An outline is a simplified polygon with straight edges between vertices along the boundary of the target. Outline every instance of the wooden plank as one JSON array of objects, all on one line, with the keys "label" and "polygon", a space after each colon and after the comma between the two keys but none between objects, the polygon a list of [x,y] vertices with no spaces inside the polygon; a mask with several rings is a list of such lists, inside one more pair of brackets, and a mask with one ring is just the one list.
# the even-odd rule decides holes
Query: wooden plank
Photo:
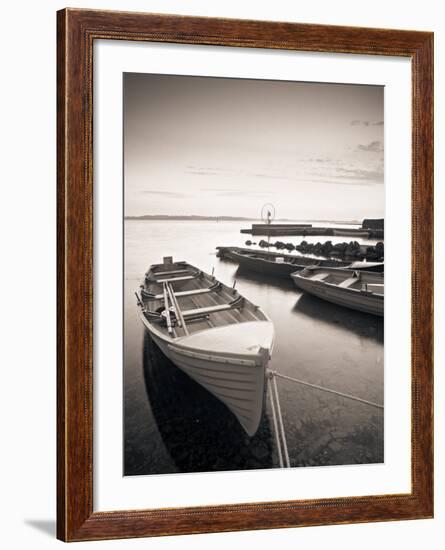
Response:
[{"label": "wooden plank", "polygon": [[199,315],[203,315],[213,313],[220,312],[232,309],[234,305],[228,304],[221,304],[221,305],[206,307],[183,311],[182,313],[185,318],[190,316]]},{"label": "wooden plank", "polygon": [[357,277],[351,277],[344,280],[336,286],[343,288],[347,288],[351,286],[353,284],[359,281],[359,278]]},{"label": "wooden plank", "polygon": [[196,278],[196,275],[191,275],[193,276],[188,276],[172,278],[162,279],[157,279],[152,282],[159,283],[168,283],[176,281],[180,281],[191,280]]},{"label": "wooden plank", "polygon": [[169,275],[186,273],[190,273],[190,271],[186,269],[182,269],[180,270],[175,270],[159,272],[153,272],[153,275],[160,276]]},{"label": "wooden plank", "polygon": [[306,277],[310,280],[318,281],[322,281],[326,279],[328,277],[329,273],[319,273],[315,274],[311,277]]},{"label": "wooden plank", "polygon": [[[212,288],[203,288],[201,289],[197,289],[186,291],[175,292],[173,293],[175,297],[183,297],[196,295],[208,293],[212,292],[216,289]],[[163,295],[162,294],[158,294],[152,297],[152,299],[161,299]]]}]

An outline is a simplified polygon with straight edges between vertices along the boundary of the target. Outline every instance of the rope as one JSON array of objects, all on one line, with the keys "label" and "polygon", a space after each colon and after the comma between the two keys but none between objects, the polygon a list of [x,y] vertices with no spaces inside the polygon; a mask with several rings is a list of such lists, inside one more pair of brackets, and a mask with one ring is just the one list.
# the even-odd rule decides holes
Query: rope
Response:
[{"label": "rope", "polygon": [[314,384],[309,383],[302,380],[290,377],[277,372],[278,371],[269,371],[273,378],[277,377],[291,381],[322,391],[330,393],[346,398],[384,410],[384,406],[380,404],[363,399],[352,395],[343,393],[338,391],[327,388]]},{"label": "rope", "polygon": [[283,449],[286,467],[290,467],[290,462],[288,450],[286,437],[284,429],[283,421],[279,397],[277,384],[275,375],[271,377],[272,383],[274,389],[275,397],[278,413],[278,420],[281,434],[281,438]]},{"label": "rope", "polygon": [[282,469],[284,466],[281,447],[278,428],[277,422],[277,418],[276,413],[274,401],[271,389],[272,389],[272,385],[270,381],[272,378],[268,378],[269,393],[272,412],[273,421],[275,434],[276,438],[278,452],[279,464]]},{"label": "rope", "polygon": [[276,378],[277,377],[297,383],[322,391],[330,393],[369,405],[384,410],[384,406],[364,399],[327,388],[285,375],[269,369],[267,369],[267,381],[271,406],[274,429],[276,439],[278,454],[279,464],[282,469],[284,467],[291,468],[287,444],[282,415]]}]

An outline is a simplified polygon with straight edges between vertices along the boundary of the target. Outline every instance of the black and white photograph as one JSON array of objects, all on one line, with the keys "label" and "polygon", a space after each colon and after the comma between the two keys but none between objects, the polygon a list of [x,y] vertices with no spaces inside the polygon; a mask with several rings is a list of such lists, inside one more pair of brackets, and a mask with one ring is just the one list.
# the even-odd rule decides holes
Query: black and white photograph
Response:
[{"label": "black and white photograph", "polygon": [[0,87],[4,151],[2,329],[2,539],[5,550],[60,550],[61,543],[96,544],[98,549],[183,550],[184,542],[197,550],[379,550],[403,545],[403,550],[435,549],[445,535],[445,479],[438,465],[444,463],[445,341],[445,264],[442,246],[445,239],[445,155],[445,133],[439,124],[445,77],[445,20],[441,3],[428,0],[417,6],[380,1],[362,5],[352,1],[264,2],[184,0],[77,0],[74,5],[47,1],[3,4],[2,40],[4,85]]},{"label": "black and white photograph", "polygon": [[131,73],[123,73],[124,315],[123,319],[124,355],[124,476],[371,464],[384,463],[384,228],[385,206],[384,157],[384,86]]}]

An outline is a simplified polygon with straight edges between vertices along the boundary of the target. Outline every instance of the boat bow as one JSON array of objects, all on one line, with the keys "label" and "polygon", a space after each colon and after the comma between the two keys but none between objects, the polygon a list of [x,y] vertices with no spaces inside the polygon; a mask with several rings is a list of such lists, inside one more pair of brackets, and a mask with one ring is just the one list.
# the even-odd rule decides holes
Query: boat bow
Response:
[{"label": "boat bow", "polygon": [[257,431],[262,415],[265,384],[265,372],[273,348],[274,334],[273,324],[269,321],[254,321],[215,328],[180,338],[168,344],[166,352],[174,362],[192,378],[225,404],[233,413],[249,436],[253,436]]}]

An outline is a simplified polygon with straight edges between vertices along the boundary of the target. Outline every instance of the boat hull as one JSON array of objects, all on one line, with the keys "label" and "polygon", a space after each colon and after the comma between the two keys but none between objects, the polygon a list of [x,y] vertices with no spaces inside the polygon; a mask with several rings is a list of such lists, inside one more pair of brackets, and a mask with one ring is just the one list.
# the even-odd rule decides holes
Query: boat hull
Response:
[{"label": "boat hull", "polygon": [[352,229],[333,229],[333,235],[336,236],[361,237],[368,238],[370,233],[368,230]]},{"label": "boat hull", "polygon": [[[224,404],[236,417],[247,434],[252,437],[256,432],[261,420],[264,402],[266,369],[271,356],[273,345],[273,324],[269,321],[254,321],[217,329],[211,329],[205,333],[198,334],[174,340],[165,337],[149,322],[141,311],[141,320],[153,340],[166,357],[191,378],[206,389]],[[240,326],[244,335],[236,343],[237,330]],[[211,349],[208,344],[210,338],[213,344]],[[201,347],[195,345],[196,342],[203,342]],[[250,345],[254,340],[261,343]],[[215,331],[219,332],[215,340]]]},{"label": "boat hull", "polygon": [[384,299],[383,295],[377,296],[369,292],[363,291],[356,292],[351,290],[333,285],[327,285],[322,282],[303,277],[296,273],[291,276],[296,287],[303,291],[334,304],[378,316],[384,316]]},{"label": "boat hull", "polygon": [[227,406],[230,411],[235,415],[243,428],[250,437],[256,433],[260,423],[262,414],[265,388],[265,377],[266,369],[269,359],[269,352],[252,356],[236,357],[222,354],[218,355],[212,353],[212,359],[207,350],[191,350],[183,347],[177,342],[171,343],[164,340],[151,332],[152,338],[160,349],[174,364],[191,378],[206,389]]},{"label": "boat hull", "polygon": [[244,255],[235,253],[231,253],[227,254],[227,257],[236,262],[243,268],[253,271],[282,278],[288,279],[291,273],[303,268],[303,266],[294,265],[284,262],[281,263],[254,258]]},{"label": "boat hull", "polygon": [[[250,271],[286,279],[288,280],[291,274],[297,271],[301,271],[311,265],[320,265],[339,268],[349,266],[349,262],[344,262],[340,260],[321,260],[314,258],[293,256],[288,254],[284,254],[256,251],[256,257],[249,255],[250,250],[245,253],[245,249],[235,249],[225,248],[222,252],[220,249],[220,256],[238,263],[240,267]],[[290,263],[290,260],[300,261],[302,263]],[[278,259],[282,259],[282,261],[275,261]]]}]

